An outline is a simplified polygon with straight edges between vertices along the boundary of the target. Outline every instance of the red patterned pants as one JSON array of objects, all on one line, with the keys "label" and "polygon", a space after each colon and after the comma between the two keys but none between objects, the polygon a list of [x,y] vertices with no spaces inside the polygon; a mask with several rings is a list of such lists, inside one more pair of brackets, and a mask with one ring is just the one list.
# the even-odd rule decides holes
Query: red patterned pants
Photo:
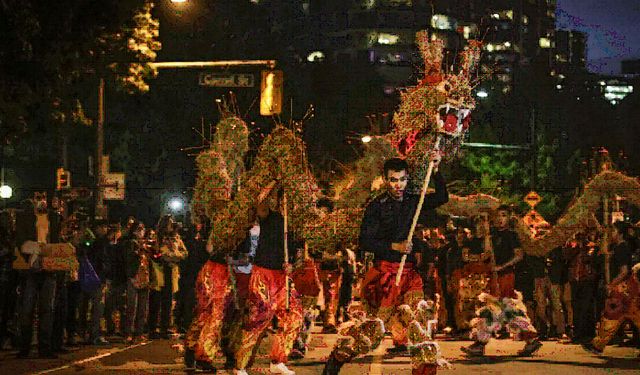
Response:
[{"label": "red patterned pants", "polygon": [[285,272],[278,270],[272,270],[260,267],[254,265],[249,283],[249,289],[247,301],[247,313],[244,318],[244,322],[236,354],[236,367],[243,370],[248,365],[253,349],[264,330],[269,326],[274,316],[278,317],[278,330],[272,341],[270,356],[271,361],[275,363],[286,363],[290,351],[301,327],[303,318],[301,302],[297,295],[296,291],[292,288],[290,292],[290,309],[286,309],[286,301]]},{"label": "red patterned pants", "polygon": [[197,305],[194,319],[186,336],[185,345],[188,349],[194,350],[197,360],[210,361],[217,357],[223,330],[223,322],[228,321],[233,303],[228,270],[228,266],[211,261],[207,261],[199,273],[196,282],[196,289]]},{"label": "red patterned pants", "polygon": [[407,262],[404,267],[399,287],[394,284],[398,270],[399,263],[379,261],[367,273],[362,284],[361,296],[367,312],[370,316],[374,316],[383,320],[386,329],[392,333],[394,345],[406,345],[408,341],[407,334],[408,322],[404,322],[399,319],[397,308],[401,305],[407,304],[415,311],[417,304],[424,298],[422,278],[415,270],[413,264]]},{"label": "red patterned pants", "polygon": [[339,299],[339,294],[342,277],[340,270],[319,270],[319,277],[322,282],[323,288],[323,294],[325,305],[324,326],[336,326],[336,319],[335,319],[337,311]]}]

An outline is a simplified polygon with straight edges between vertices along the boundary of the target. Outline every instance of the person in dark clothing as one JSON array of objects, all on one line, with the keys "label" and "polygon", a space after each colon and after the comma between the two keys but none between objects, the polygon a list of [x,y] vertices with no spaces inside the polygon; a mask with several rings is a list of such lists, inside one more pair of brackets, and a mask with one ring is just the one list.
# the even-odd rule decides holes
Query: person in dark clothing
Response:
[{"label": "person in dark clothing", "polygon": [[499,297],[506,297],[515,298],[515,279],[514,266],[523,259],[523,252],[517,234],[509,228],[510,207],[503,205],[498,208],[495,220],[495,225],[492,229],[491,234],[496,271],[498,276],[497,284],[499,289],[498,294]]},{"label": "person in dark clothing", "polygon": [[[291,264],[295,262],[295,244],[292,237],[288,237],[289,259],[285,259],[283,248],[284,244],[284,217],[279,213],[271,210],[264,202],[257,206],[257,214],[260,225],[260,232],[249,283],[249,292],[247,300],[247,306],[248,312],[245,318],[236,354],[236,371],[241,374],[246,372],[254,347],[264,331],[270,324],[274,316],[278,318],[278,329],[273,341],[270,355],[271,363],[270,369],[271,373],[294,374],[286,365],[289,354],[303,321],[302,304],[296,292],[292,287],[289,296],[289,309],[284,308],[287,297],[285,284],[291,271]],[[248,250],[250,246],[244,246]]]},{"label": "person in dark clothing", "polygon": [[[125,299],[127,280],[125,268],[126,266],[124,248],[121,238],[122,233],[120,228],[117,226],[110,229],[107,235],[108,242],[107,249],[107,256],[109,257],[111,266],[107,278],[110,284],[105,303],[105,315],[107,334],[112,335],[117,334],[124,335],[124,330],[126,315],[126,310]],[[116,323],[114,319],[114,313],[119,312],[119,331],[116,330]]]},{"label": "person in dark clothing", "polygon": [[90,304],[91,308],[91,314],[88,343],[95,345],[105,345],[109,342],[101,335],[100,328],[100,322],[104,314],[105,297],[108,289],[108,279],[111,267],[111,258],[108,254],[109,241],[107,237],[108,225],[106,221],[99,221],[94,224],[93,232],[96,239],[87,246],[80,247],[86,251],[86,255],[95,272],[100,280],[100,286],[91,292],[83,291],[80,307],[80,332],[86,332],[85,327],[87,323],[86,318]]},{"label": "person in dark clothing", "polygon": [[178,324],[181,332],[186,333],[193,320],[196,303],[196,281],[198,274],[210,256],[206,249],[207,236],[209,231],[208,218],[203,216],[187,236],[186,245],[190,255],[182,262],[182,269],[180,281],[180,288],[181,298],[180,311],[175,314],[180,317]]},{"label": "person in dark clothing", "polygon": [[[54,316],[54,307],[56,284],[56,276],[54,272],[42,270],[37,255],[31,253],[29,257],[31,269],[25,272],[26,276],[24,284],[21,310],[19,316],[20,334],[18,358],[27,358],[30,350],[34,321],[35,304],[38,303],[38,344],[39,358],[57,358],[52,349],[52,336]],[[32,201],[26,201],[22,211],[18,214],[16,222],[17,234],[16,243],[21,247],[27,241],[47,242],[49,235],[49,230],[53,227],[51,217],[47,214],[46,201],[40,201],[35,210]]]},{"label": "person in dark clothing", "polygon": [[[423,252],[424,244],[415,235],[410,243],[407,239],[418,204],[420,196],[405,192],[409,177],[408,165],[405,160],[395,158],[385,161],[383,172],[387,191],[373,200],[366,207],[360,231],[359,241],[362,251],[375,254],[375,266],[369,269],[362,284],[363,303],[368,314],[379,317],[387,324],[394,320],[398,312],[399,305],[408,304],[414,309],[424,297],[422,280],[416,269],[417,263],[415,254]],[[438,170],[440,155],[435,154],[430,157],[434,167],[435,192],[425,196],[418,223],[425,224],[428,213],[448,201],[448,194],[444,177]],[[391,351],[406,352],[408,340],[406,327],[399,324],[391,324],[387,327],[391,331],[395,348]],[[406,259],[399,286],[395,282],[401,260],[406,254]]]},{"label": "person in dark clothing", "polygon": [[595,335],[596,312],[595,310],[596,296],[599,274],[599,266],[598,251],[594,243],[586,241],[584,237],[580,236],[574,241],[570,242],[569,247],[564,251],[569,261],[569,280],[571,284],[572,298],[574,317],[574,328],[572,341],[575,343],[582,343],[590,341]]}]

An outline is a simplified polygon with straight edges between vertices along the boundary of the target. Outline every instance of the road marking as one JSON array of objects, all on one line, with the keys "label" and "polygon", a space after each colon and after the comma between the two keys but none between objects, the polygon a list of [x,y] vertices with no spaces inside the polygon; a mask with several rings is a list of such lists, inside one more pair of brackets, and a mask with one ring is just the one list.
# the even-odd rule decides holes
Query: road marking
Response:
[{"label": "road marking", "polygon": [[34,374],[35,375],[39,375],[51,373],[63,370],[79,365],[93,361],[119,353],[131,349],[138,347],[145,346],[153,341],[148,341],[142,343],[133,345],[118,349],[105,353],[91,357],[76,361],[70,364],[55,368],[42,371]]}]

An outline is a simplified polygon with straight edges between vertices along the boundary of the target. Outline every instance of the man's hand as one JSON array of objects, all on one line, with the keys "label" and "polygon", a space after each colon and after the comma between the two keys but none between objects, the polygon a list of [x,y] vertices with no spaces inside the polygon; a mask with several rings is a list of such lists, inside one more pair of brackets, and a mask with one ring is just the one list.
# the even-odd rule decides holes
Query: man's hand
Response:
[{"label": "man's hand", "polygon": [[493,269],[494,272],[498,272],[502,271],[503,268],[500,266],[494,266]]},{"label": "man's hand", "polygon": [[286,275],[290,275],[292,272],[292,265],[289,263],[284,263],[283,265],[283,269]]},{"label": "man's hand", "polygon": [[438,170],[439,165],[442,159],[442,155],[441,152],[437,151],[433,151],[431,154],[430,158],[430,162],[434,163],[433,164],[433,168],[434,172],[437,172]]},{"label": "man's hand", "polygon": [[392,250],[394,250],[400,252],[404,254],[409,254],[412,250],[412,245],[413,245],[411,241],[402,241],[404,242],[396,243],[392,243]]}]

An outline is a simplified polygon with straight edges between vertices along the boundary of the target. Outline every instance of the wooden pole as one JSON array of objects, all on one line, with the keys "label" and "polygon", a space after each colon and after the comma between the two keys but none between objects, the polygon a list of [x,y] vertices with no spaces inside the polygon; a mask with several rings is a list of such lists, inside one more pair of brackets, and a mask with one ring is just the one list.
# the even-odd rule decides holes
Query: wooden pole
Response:
[{"label": "wooden pole", "polygon": [[[408,235],[407,242],[411,243],[415,230],[425,198],[427,189],[433,172],[434,166],[434,162],[430,161],[426,176],[425,177],[421,192],[420,198],[415,212],[410,230]],[[401,259],[400,265],[396,277],[396,286],[399,286],[404,266],[407,258],[407,254],[404,254]],[[434,151],[439,151],[442,135],[438,134],[434,147]]]},{"label": "wooden pole", "polygon": [[[283,199],[284,223],[284,258],[285,266],[288,265],[289,254],[288,253],[288,213],[287,196],[286,191],[283,195]],[[285,278],[286,298],[286,309],[289,310],[290,306],[290,294],[289,277],[288,273]]]}]

